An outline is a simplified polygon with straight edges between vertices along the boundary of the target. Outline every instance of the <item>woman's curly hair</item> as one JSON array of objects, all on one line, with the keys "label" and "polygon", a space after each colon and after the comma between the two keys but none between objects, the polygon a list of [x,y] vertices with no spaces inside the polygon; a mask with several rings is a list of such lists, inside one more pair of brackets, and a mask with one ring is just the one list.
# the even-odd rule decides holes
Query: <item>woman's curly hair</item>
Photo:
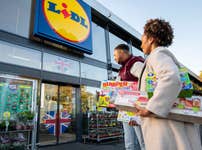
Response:
[{"label": "woman's curly hair", "polygon": [[170,24],[164,20],[162,19],[151,19],[149,20],[148,20],[144,27],[144,34],[148,37],[153,37],[155,40],[155,44],[156,42],[157,46],[163,46],[167,47],[171,45],[174,37],[173,32],[173,30]]}]

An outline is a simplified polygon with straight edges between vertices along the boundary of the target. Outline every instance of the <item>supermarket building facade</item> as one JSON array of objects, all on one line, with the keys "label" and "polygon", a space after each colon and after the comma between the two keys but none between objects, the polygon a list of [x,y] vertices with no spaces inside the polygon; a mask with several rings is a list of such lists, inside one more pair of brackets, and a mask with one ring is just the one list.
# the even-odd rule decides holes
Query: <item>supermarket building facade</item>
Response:
[{"label": "supermarket building facade", "polygon": [[[11,85],[15,85],[17,94],[15,98],[11,99],[11,103],[17,100],[22,101],[18,107],[18,101],[15,106],[7,107],[7,103],[4,102],[4,106],[0,107],[1,115],[2,120],[4,111],[10,111],[11,115],[19,110],[28,109],[29,107],[36,112],[37,116],[35,132],[37,133],[31,136],[42,145],[58,144],[73,141],[81,141],[83,129],[82,126],[82,119],[83,113],[96,110],[97,94],[102,80],[113,79],[117,74],[119,67],[115,62],[113,58],[113,50],[115,46],[121,43],[125,43],[129,45],[131,52],[135,55],[144,56],[140,48],[141,40],[140,42],[141,35],[135,30],[96,1],[90,1],[86,0],[82,1],[52,0],[20,0],[16,1],[8,0],[2,0],[0,7],[0,18],[1,22],[0,27],[0,49],[1,53],[0,66],[0,79],[1,85],[0,92],[3,93],[3,89],[12,96]],[[68,126],[69,130],[59,135],[56,126],[62,127],[62,121],[68,120],[70,116],[64,114],[63,120],[58,120],[55,113],[48,117],[46,111],[53,111],[60,113],[65,110],[71,115],[71,123],[63,126]],[[191,78],[197,83],[201,84],[200,79],[191,72]],[[58,123],[53,129],[47,128],[48,124],[54,122],[52,118]],[[8,101],[8,97],[5,96],[1,101]],[[23,98],[22,92],[25,92],[25,97]],[[24,99],[26,107],[22,104]]]}]

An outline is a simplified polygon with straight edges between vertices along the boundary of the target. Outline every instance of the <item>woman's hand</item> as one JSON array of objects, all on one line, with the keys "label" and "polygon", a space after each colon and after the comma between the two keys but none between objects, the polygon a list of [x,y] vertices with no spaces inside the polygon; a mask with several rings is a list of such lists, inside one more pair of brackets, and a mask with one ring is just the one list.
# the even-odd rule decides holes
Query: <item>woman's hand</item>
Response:
[{"label": "woman's hand", "polygon": [[134,105],[137,110],[137,111],[136,115],[144,117],[147,117],[151,114],[153,113],[148,110],[139,106],[136,104]]}]

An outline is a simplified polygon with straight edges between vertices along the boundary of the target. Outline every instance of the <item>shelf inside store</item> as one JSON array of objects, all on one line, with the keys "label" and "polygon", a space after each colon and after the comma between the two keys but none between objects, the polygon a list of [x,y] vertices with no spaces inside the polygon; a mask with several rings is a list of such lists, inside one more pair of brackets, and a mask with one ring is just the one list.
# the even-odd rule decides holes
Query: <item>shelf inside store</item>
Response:
[{"label": "shelf inside store", "polygon": [[93,113],[89,113],[88,116],[88,138],[91,140],[95,140],[98,142],[102,140],[113,139],[118,138],[122,138],[123,136],[123,132],[122,125],[121,123],[117,121],[117,112],[95,112]]}]

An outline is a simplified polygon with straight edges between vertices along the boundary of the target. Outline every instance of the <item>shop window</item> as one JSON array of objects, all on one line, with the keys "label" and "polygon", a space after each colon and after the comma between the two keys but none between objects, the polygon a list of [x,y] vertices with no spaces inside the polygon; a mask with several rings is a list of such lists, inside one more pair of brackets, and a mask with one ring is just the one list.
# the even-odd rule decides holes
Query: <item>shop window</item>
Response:
[{"label": "shop window", "polygon": [[92,23],[92,40],[93,50],[93,54],[91,55],[84,54],[88,57],[90,57],[101,61],[106,62],[106,50],[105,35],[105,30],[101,27],[94,23]]},{"label": "shop window", "polygon": [[97,109],[97,104],[99,96],[100,89],[98,88],[87,86],[81,86],[81,103],[82,113],[84,114],[83,117],[83,134],[87,134],[89,133],[88,128],[89,130],[88,114],[90,112],[95,112]]},{"label": "shop window", "polygon": [[110,47],[110,51],[111,61],[112,63],[117,64],[114,59],[114,49],[117,45],[122,44],[128,44],[126,43],[128,42],[124,41],[118,37],[111,33],[109,33]]},{"label": "shop window", "polygon": [[0,121],[5,118],[3,117],[4,112],[9,112],[10,116],[9,114],[10,119],[14,120],[19,116],[17,115],[16,117],[16,114],[26,111],[33,111],[33,110],[35,107],[35,101],[36,93],[35,93],[37,81],[25,78],[20,78],[22,77],[8,75],[2,74],[0,74]]},{"label": "shop window", "polygon": [[112,75],[112,79],[115,80],[117,79],[118,73],[119,72],[114,72],[113,70]]},{"label": "shop window", "polygon": [[19,46],[5,42],[0,41],[0,49],[1,57],[0,61],[3,62],[7,63],[12,64],[23,66],[29,67],[30,68],[41,69],[41,52],[27,48]]},{"label": "shop window", "polygon": [[96,111],[96,106],[98,99],[100,89],[98,88],[86,86],[81,86],[81,95],[82,111],[84,113]]},{"label": "shop window", "polygon": [[79,77],[79,62],[69,59],[68,59],[54,55],[48,54],[49,53],[44,53],[43,62],[43,70],[64,74],[71,75],[71,76],[75,76]]},{"label": "shop window", "polygon": [[108,79],[107,74],[107,70],[103,69],[104,68],[99,68],[94,66],[82,63],[81,64],[81,77],[84,78],[95,80],[101,81],[106,80]]},{"label": "shop window", "polygon": [[132,47],[132,54],[135,56],[142,56],[144,59],[144,53],[135,47]]},{"label": "shop window", "polygon": [[[10,149],[11,146],[14,149],[23,149],[27,148],[31,143],[35,148],[36,140],[34,137],[36,137],[36,123],[37,122],[33,121],[34,117],[37,117],[35,111],[36,113],[37,85],[37,80],[10,75],[4,74],[0,74],[0,138],[1,136],[0,148],[1,150],[6,149]],[[13,141],[13,137],[16,137],[15,143]]]},{"label": "shop window", "polygon": [[32,1],[30,0],[1,0],[0,11],[1,9],[0,18],[1,22],[0,25],[0,29],[2,30],[28,38],[29,36],[30,19],[31,13],[31,5]]}]

